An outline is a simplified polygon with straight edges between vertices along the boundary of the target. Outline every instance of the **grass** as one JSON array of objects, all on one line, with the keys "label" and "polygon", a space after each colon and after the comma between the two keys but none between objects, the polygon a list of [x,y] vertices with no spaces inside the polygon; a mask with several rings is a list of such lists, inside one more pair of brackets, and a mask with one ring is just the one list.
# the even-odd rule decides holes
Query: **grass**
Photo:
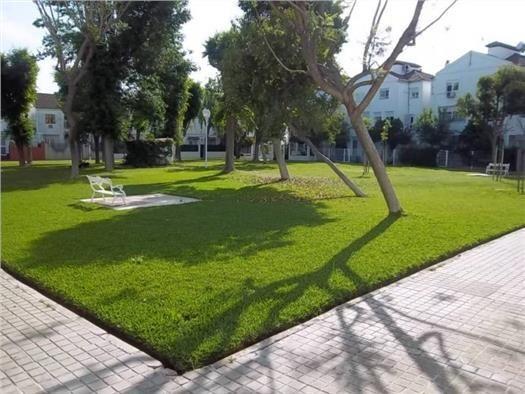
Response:
[{"label": "grass", "polygon": [[[409,168],[390,168],[389,172],[407,214],[398,218],[389,217],[373,177],[360,177],[360,166],[342,166],[371,196],[363,199],[353,197],[322,163],[292,163],[289,170],[296,179],[284,183],[276,182],[277,169],[272,165],[243,163],[232,175],[221,175],[219,161],[205,170],[200,163],[152,169],[118,169],[110,176],[124,185],[129,195],[160,192],[200,198],[200,203],[122,211],[115,211],[79,202],[90,195],[86,179],[69,180],[66,163],[41,162],[30,168],[18,168],[9,163],[2,167],[2,257],[7,268],[131,338],[179,371],[194,368],[221,358],[251,343],[318,314],[326,309],[472,245],[525,225],[525,196],[517,194],[511,181],[494,182],[489,178],[471,177],[462,172]],[[84,173],[104,173],[102,168],[91,168]]]}]

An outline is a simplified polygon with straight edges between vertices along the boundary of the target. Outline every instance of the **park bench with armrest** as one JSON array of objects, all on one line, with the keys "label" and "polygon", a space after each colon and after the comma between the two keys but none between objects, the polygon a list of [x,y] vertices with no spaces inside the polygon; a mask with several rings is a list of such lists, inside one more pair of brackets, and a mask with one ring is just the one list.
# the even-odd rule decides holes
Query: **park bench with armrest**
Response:
[{"label": "park bench with armrest", "polygon": [[486,168],[486,174],[490,175],[494,174],[495,175],[500,175],[507,176],[509,171],[510,165],[511,164],[505,163],[506,164],[500,163],[489,163]]},{"label": "park bench with armrest", "polygon": [[123,189],[123,185],[113,185],[111,179],[98,176],[92,176],[86,175],[89,181],[92,190],[91,203],[96,195],[97,194],[101,194],[105,201],[106,196],[112,196],[112,203],[116,197],[120,197],[123,201],[124,204],[126,204],[126,194]]}]

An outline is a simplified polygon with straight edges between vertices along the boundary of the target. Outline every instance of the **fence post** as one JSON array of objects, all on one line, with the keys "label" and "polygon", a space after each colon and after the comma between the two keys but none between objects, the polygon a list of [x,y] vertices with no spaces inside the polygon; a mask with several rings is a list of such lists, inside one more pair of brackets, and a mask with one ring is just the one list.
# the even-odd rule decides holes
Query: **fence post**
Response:
[{"label": "fence post", "polygon": [[445,168],[448,168],[448,159],[449,153],[448,155],[449,151],[447,149],[445,152]]}]

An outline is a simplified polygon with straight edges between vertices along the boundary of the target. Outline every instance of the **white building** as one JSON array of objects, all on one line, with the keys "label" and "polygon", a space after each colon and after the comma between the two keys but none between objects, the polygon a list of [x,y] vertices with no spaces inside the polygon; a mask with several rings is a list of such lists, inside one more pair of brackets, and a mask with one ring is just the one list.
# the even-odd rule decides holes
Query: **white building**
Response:
[{"label": "white building", "polygon": [[[393,66],[389,74],[385,79],[381,87],[364,112],[363,116],[368,118],[374,123],[379,120],[388,118],[391,119],[397,118],[401,120],[406,128],[410,129],[416,119],[423,110],[431,106],[431,95],[433,75],[423,72],[421,66],[414,63],[403,61],[396,61]],[[350,133],[348,149],[350,153],[346,155],[353,161],[360,161],[362,158],[362,151],[359,145],[355,132]],[[354,96],[358,103],[363,99],[369,87],[365,86],[357,89]]]},{"label": "white building", "polygon": [[[60,108],[57,100],[54,94],[37,93],[37,99],[35,104],[31,109],[29,114],[35,125],[35,132],[33,140],[33,147],[44,141],[56,145],[66,145],[67,141],[68,133],[67,123],[64,114]],[[1,126],[1,152],[3,156],[9,153],[9,138],[5,135],[5,131],[8,125],[2,119]]]},{"label": "white building", "polygon": [[60,108],[55,95],[51,94],[37,93],[37,100],[34,107],[30,112],[30,116],[34,119],[36,127],[33,143],[37,144],[44,141],[48,142],[63,143],[67,143],[68,133],[68,129],[64,114]]},{"label": "white building", "polygon": [[470,51],[454,61],[446,64],[444,68],[437,72],[432,83],[432,109],[435,114],[443,116],[449,123],[450,130],[459,133],[463,130],[467,122],[464,118],[460,117],[457,112],[457,100],[468,93],[476,95],[478,81],[481,77],[492,75],[501,67],[514,64],[516,65],[525,66],[525,58],[522,54],[525,50],[525,43],[514,46],[495,41],[487,45],[488,50],[486,54]]},{"label": "white building", "polygon": [[[364,116],[369,118],[373,121],[389,118],[399,118],[403,123],[405,127],[410,128],[416,117],[421,113],[424,108],[430,106],[432,81],[433,75],[423,72],[421,66],[417,64],[403,61],[396,61],[389,74],[385,79],[378,92],[364,112]],[[368,90],[368,85],[357,89],[354,95],[357,102],[361,101]]]}]

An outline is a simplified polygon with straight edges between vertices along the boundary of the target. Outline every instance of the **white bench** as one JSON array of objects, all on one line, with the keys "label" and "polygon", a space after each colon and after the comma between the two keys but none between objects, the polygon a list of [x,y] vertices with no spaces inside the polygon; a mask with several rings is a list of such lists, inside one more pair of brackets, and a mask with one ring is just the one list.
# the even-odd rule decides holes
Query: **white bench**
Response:
[{"label": "white bench", "polygon": [[91,202],[93,202],[94,197],[98,194],[102,195],[103,199],[107,196],[112,196],[112,203],[116,197],[122,198],[124,204],[126,204],[126,194],[123,189],[123,185],[113,185],[111,179],[98,176],[92,176],[86,175],[89,181],[92,191]]},{"label": "white bench", "polygon": [[510,165],[511,164],[505,163],[506,164],[494,163],[489,163],[486,168],[486,174],[490,175],[491,174],[507,176],[509,171]]}]

